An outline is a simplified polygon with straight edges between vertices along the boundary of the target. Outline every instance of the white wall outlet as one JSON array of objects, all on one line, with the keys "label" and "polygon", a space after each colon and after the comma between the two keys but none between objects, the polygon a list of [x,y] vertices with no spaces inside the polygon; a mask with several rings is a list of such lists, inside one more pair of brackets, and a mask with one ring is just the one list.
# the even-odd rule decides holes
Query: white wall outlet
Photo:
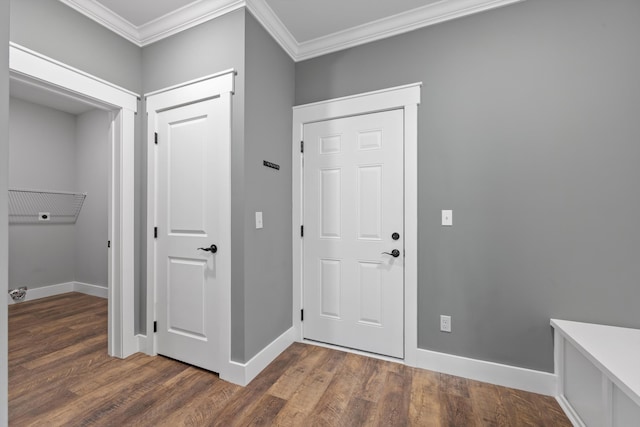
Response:
[{"label": "white wall outlet", "polygon": [[452,226],[452,210],[442,210],[442,225],[445,226]]},{"label": "white wall outlet", "polygon": [[262,229],[263,227],[263,219],[262,212],[256,212],[255,215],[256,229]]},{"label": "white wall outlet", "polygon": [[443,332],[451,332],[451,316],[445,315],[441,315],[440,318],[440,330]]}]

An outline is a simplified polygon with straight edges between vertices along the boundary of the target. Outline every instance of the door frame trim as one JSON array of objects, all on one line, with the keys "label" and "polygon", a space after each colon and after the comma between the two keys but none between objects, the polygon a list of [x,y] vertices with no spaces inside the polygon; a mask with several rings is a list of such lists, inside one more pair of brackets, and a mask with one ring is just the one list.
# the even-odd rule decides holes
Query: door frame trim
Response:
[{"label": "door frame trim", "polygon": [[303,239],[300,235],[303,215],[303,156],[300,149],[305,124],[397,109],[404,110],[404,197],[405,257],[404,287],[405,291],[404,304],[404,363],[410,366],[416,366],[418,348],[417,337],[417,218],[417,110],[420,100],[422,82],[297,106],[293,107],[292,154],[292,198],[293,292],[293,304],[292,319],[296,340],[303,341],[302,324],[300,317],[303,301]]},{"label": "door frame trim", "polygon": [[217,300],[222,302],[218,308],[219,344],[218,364],[220,368],[219,375],[221,379],[226,379],[237,371],[231,359],[231,313],[230,309],[231,299],[231,190],[232,96],[235,90],[234,84],[236,72],[232,69],[145,94],[147,146],[147,217],[146,250],[147,291],[145,296],[147,316],[145,320],[147,337],[141,350],[150,355],[157,355],[157,338],[153,331],[153,322],[157,319],[156,310],[157,281],[156,276],[157,261],[156,252],[156,241],[152,230],[157,224],[156,208],[157,148],[154,135],[157,130],[157,121],[158,113],[168,109],[220,96],[228,103],[228,142],[220,151],[222,173],[227,177],[225,185],[221,185],[220,199],[226,201],[226,208],[220,210],[220,222],[228,226],[220,226],[219,247],[229,249],[219,251],[216,258],[220,266],[220,286]]},{"label": "door frame trim", "polygon": [[24,47],[15,43],[10,43],[9,52],[10,74],[12,79],[16,79],[40,88],[73,98],[110,112],[110,129],[109,208],[108,216],[109,226],[109,234],[107,238],[112,243],[109,255],[108,314],[108,352],[111,356],[124,358],[138,351],[138,339],[135,333],[135,315],[134,298],[135,288],[134,211],[134,167],[135,117],[138,97],[135,93]]}]

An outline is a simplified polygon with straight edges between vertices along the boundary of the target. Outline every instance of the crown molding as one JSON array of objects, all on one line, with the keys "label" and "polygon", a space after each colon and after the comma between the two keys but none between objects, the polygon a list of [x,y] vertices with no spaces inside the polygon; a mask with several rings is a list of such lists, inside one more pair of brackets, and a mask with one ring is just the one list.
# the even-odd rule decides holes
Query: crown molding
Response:
[{"label": "crown molding", "polygon": [[102,5],[94,0],[59,0],[59,1],[100,24],[131,42],[141,47],[139,32],[137,27]]},{"label": "crown molding", "polygon": [[485,11],[519,2],[525,0],[441,0],[441,1],[362,25],[304,42],[299,43],[295,60],[300,61],[353,47],[374,41],[390,37],[428,26]]},{"label": "crown molding", "polygon": [[140,45],[145,46],[221,16],[246,6],[246,0],[202,0],[187,5],[163,16],[138,27]]},{"label": "crown molding", "polygon": [[519,2],[525,0],[444,0],[402,13],[304,42],[298,42],[275,13],[264,0],[202,0],[187,5],[141,26],[137,27],[94,0],[58,0],[97,22],[135,44],[142,47],[238,9],[245,7],[251,12],[266,30],[290,56],[296,62],[319,56],[408,32],[420,28],[485,11]]},{"label": "crown molding", "polygon": [[265,29],[288,54],[296,62],[299,55],[299,45],[297,41],[289,31],[288,29],[266,2],[265,0],[247,0],[247,8],[261,24]]}]

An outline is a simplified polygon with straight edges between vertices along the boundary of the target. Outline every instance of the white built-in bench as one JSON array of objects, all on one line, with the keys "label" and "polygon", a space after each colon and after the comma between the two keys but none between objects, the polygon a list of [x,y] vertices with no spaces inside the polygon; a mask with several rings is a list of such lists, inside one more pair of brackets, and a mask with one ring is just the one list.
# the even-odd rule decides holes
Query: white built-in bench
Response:
[{"label": "white built-in bench", "polygon": [[575,426],[614,427],[627,427],[640,426],[640,330],[627,328],[552,319],[550,324],[554,327],[555,369],[558,380],[558,402]]}]

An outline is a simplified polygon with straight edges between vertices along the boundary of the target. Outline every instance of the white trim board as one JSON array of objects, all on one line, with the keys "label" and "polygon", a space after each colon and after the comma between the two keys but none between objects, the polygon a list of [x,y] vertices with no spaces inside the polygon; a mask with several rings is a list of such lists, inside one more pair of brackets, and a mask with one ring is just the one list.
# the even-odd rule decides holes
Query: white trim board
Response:
[{"label": "white trim board", "polygon": [[550,396],[556,396],[557,382],[557,376],[551,373],[533,370],[458,356],[426,350],[418,349],[417,354],[417,362],[415,366],[419,368],[502,386]]},{"label": "white trim board", "polygon": [[295,342],[295,329],[292,327],[276,339],[247,362],[243,363],[232,361],[229,363],[231,365],[226,373],[220,375],[221,379],[243,386],[247,385],[264,369],[272,362],[293,343]]},{"label": "white trim board", "polygon": [[106,287],[80,282],[74,282],[74,291],[89,295],[107,299],[108,297],[108,288]]},{"label": "white trim board", "polygon": [[97,101],[95,105],[105,109],[104,104],[128,109],[137,112],[137,94],[112,83],[78,69],[15,43],[10,42],[10,69],[26,77],[31,77],[53,83],[54,87],[45,89],[55,91],[61,95],[70,91],[89,97],[85,102],[93,104],[93,100]]},{"label": "white trim board", "polygon": [[[22,302],[30,301],[57,295],[73,292],[77,292],[98,297],[108,299],[108,290],[106,287],[79,282],[73,281],[63,283],[28,289],[25,299]],[[9,305],[20,304],[13,301],[11,297],[7,294],[7,301]]]},{"label": "white trim board", "polygon": [[292,154],[292,236],[293,258],[292,262],[293,296],[292,319],[297,341],[303,341],[303,324],[300,317],[303,301],[303,240],[299,232],[302,223],[303,211],[303,167],[303,156],[300,152],[300,141],[304,140],[304,125],[315,122],[394,109],[402,109],[404,113],[404,237],[405,261],[404,282],[404,363],[410,366],[415,366],[418,347],[417,342],[417,272],[418,268],[417,247],[417,229],[418,225],[417,210],[417,111],[420,100],[421,82],[412,84],[299,106],[293,107]]},{"label": "white trim board", "polygon": [[14,43],[10,43],[9,52],[10,76],[42,89],[56,92],[110,112],[109,136],[111,156],[104,160],[109,162],[109,183],[108,200],[109,210],[108,239],[112,244],[108,253],[109,275],[108,353],[112,356],[124,358],[138,351],[138,341],[135,334],[134,307],[134,150],[135,131],[134,125],[137,108],[137,96],[131,92],[84,72]]},{"label": "white trim board", "polygon": [[202,0],[194,2],[140,26],[133,25],[95,0],[58,0],[140,47],[145,46],[244,7],[248,9],[294,61],[304,60],[393,36],[424,27],[523,1],[525,0],[442,0],[388,17],[310,40],[298,41],[264,0]]},{"label": "white trim board", "polygon": [[[151,92],[144,94],[145,99],[152,96],[159,95],[159,94],[188,86],[208,80],[214,79],[214,78],[228,74],[233,74],[234,78],[237,74],[237,71],[232,68],[201,77],[185,82],[179,83],[175,85],[167,87]],[[233,94],[235,93],[235,77],[231,83],[231,89],[230,93]]]}]

